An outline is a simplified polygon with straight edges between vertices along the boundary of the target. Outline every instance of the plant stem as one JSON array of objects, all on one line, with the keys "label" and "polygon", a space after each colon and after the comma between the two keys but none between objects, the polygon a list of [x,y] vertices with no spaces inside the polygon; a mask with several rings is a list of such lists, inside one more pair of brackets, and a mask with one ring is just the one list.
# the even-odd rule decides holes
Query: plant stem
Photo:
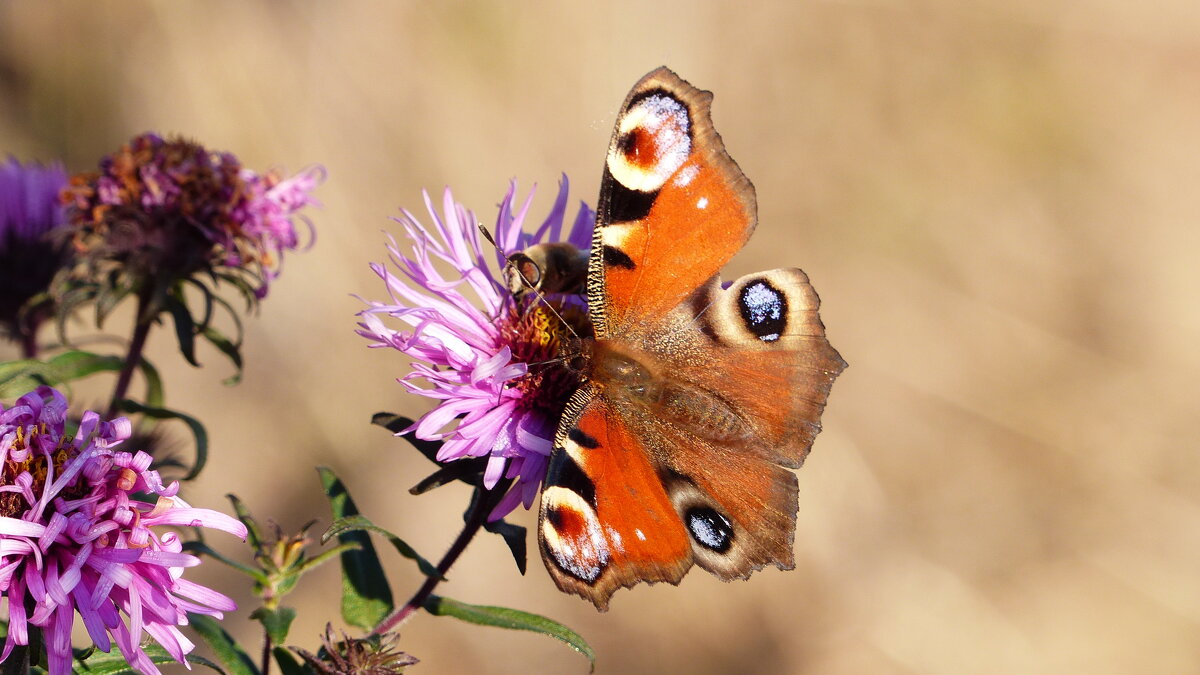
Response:
[{"label": "plant stem", "polygon": [[269,631],[268,632],[264,626],[264,640],[260,671],[261,675],[269,675],[272,650],[272,642]]},{"label": "plant stem", "polygon": [[506,491],[512,481],[503,481],[490,491],[477,488],[478,492],[466,516],[463,528],[449,549],[436,566],[438,576],[429,576],[407,603],[385,619],[373,629],[372,634],[378,635],[391,631],[405,621],[423,605],[449,569],[463,552],[469,543],[484,525],[486,518],[499,499]]},{"label": "plant stem", "polygon": [[22,355],[24,359],[32,359],[37,357],[38,347],[36,336],[36,328],[28,328],[29,332],[23,332],[21,336],[21,345]]},{"label": "plant stem", "polygon": [[117,413],[119,401],[126,397],[133,373],[141,362],[142,353],[146,344],[153,318],[147,311],[151,296],[148,291],[144,290],[138,294],[138,302],[134,330],[124,364],[119,374],[107,415],[110,419]]}]

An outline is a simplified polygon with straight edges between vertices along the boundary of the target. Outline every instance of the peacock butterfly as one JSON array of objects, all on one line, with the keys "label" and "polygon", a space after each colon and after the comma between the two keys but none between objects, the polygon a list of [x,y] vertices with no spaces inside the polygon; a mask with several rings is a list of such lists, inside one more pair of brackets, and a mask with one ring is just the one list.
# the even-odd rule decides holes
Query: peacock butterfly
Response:
[{"label": "peacock butterfly", "polygon": [[746,243],[756,224],[755,189],[728,154],[710,119],[711,93],[696,89],[664,66],[648,74],[634,86],[620,109],[606,159],[590,255],[556,245],[519,253],[510,258],[510,286],[516,294],[528,287],[552,293],[585,288],[594,336],[583,339],[576,358],[580,381],[559,423],[541,501],[538,530],[541,554],[560,589],[583,596],[605,611],[615,590],[645,581],[678,583],[694,562],[723,580],[743,578],[771,563],[782,569],[794,568],[792,545],[798,504],[796,474],[820,429],[820,418],[833,381],[847,365],[827,340],[818,312],[819,299],[803,271],[793,268],[759,272],[722,285],[719,270]]}]

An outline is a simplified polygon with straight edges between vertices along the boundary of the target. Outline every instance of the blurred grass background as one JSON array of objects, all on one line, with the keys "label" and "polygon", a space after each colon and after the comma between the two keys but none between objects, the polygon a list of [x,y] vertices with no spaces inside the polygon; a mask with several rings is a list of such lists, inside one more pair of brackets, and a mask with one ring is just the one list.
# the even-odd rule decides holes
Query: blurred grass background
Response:
[{"label": "blurred grass background", "polygon": [[[365,513],[435,559],[456,534],[467,494],[453,487],[416,499],[405,491],[430,469],[417,453],[367,422],[379,409],[418,415],[426,407],[393,381],[407,370],[399,354],[369,351],[353,331],[358,295],[384,297],[366,263],[384,259],[383,236],[399,206],[421,209],[421,189],[449,186],[487,224],[510,178],[540,186],[534,213],[545,214],[561,171],[572,178],[573,197],[593,203],[615,109],[640,75],[663,63],[715,96],[714,123],[759,193],[760,229],[726,274],[802,265],[821,294],[829,337],[851,365],[834,388],[822,433],[801,477],[795,572],[766,571],[728,586],[697,570],[678,588],[661,585],[620,592],[607,615],[557,591],[531,547],[530,573],[519,577],[499,537],[477,539],[440,591],[467,602],[516,606],[564,621],[597,647],[600,672],[829,673],[1195,672],[1200,669],[1200,462],[1196,462],[1200,272],[1200,4],[1179,0],[1147,3],[917,0],[913,2],[724,3],[217,2],[0,2],[0,150],[25,160],[61,158],[77,172],[142,130],[185,133],[258,169],[327,166],[315,248],[289,258],[260,315],[248,323],[246,376],[240,387],[221,386],[229,368],[211,351],[201,371],[182,365],[167,330],[153,336],[149,356],[166,372],[169,404],[204,419],[212,436],[212,463],[187,494],[195,504],[224,508],[229,491],[290,529],[325,514],[313,465],[330,465],[345,478]],[[422,659],[420,673],[586,672],[585,660],[550,639],[421,616],[403,627],[402,646]],[[312,648],[326,620],[337,621],[338,572],[331,566],[302,584],[291,642]],[[250,602],[247,585],[209,562],[195,576]],[[420,582],[406,561],[388,557],[398,601]],[[255,651],[255,627],[241,612],[225,623]],[[235,542],[217,538],[220,549],[245,555]]]}]

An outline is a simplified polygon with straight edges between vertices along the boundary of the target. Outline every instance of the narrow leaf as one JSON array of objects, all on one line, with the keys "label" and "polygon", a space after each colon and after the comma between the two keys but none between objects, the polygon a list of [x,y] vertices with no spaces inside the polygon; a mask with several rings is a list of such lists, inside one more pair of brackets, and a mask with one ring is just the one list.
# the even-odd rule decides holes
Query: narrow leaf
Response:
[{"label": "narrow leaf", "polygon": [[247,528],[247,543],[252,549],[257,551],[262,549],[262,545],[264,538],[256,521],[240,498],[233,494],[226,495],[235,511],[236,516]]},{"label": "narrow leaf", "polygon": [[[390,613],[394,605],[393,596],[377,554],[368,534],[360,531],[349,531],[337,536],[341,543],[356,543],[361,546],[359,550],[341,553],[343,590],[342,599],[342,615],[346,623],[369,630]],[[319,467],[318,471],[335,520],[360,514],[345,487],[332,471],[324,467]]]},{"label": "narrow leaf", "polygon": [[174,294],[169,294],[166,300],[166,308],[172,316],[181,353],[189,364],[198,367],[200,366],[195,357],[195,342],[196,330],[195,323],[186,304]]},{"label": "narrow leaf", "polygon": [[212,617],[193,613],[188,614],[189,623],[196,632],[210,647],[219,661],[231,675],[256,675],[260,672],[250,657]]},{"label": "narrow leaf", "polygon": [[201,541],[192,540],[183,543],[182,548],[183,552],[195,555],[206,555],[232,568],[249,576],[256,581],[267,586],[271,581],[262,571],[237,562],[206,545]]},{"label": "narrow leaf", "polygon": [[525,527],[512,524],[502,520],[491,522],[485,522],[483,527],[486,531],[500,535],[508,546],[520,573],[524,576],[527,566],[527,554],[526,539],[527,531]]},{"label": "narrow leaf", "polygon": [[234,365],[236,369],[235,373],[223,382],[227,385],[237,384],[241,380],[243,369],[243,363],[240,351],[240,347],[212,326],[208,326],[202,329],[201,334],[206,340],[224,354]]},{"label": "narrow leaf", "polygon": [[[138,672],[126,660],[118,649],[113,649],[107,653],[92,649],[76,652],[73,672],[103,675],[114,675]],[[160,644],[149,642],[142,646],[151,662],[158,666],[178,663]],[[187,656],[188,663],[205,666],[219,673],[222,672],[221,668],[206,658],[195,656]]]},{"label": "narrow leaf", "polygon": [[304,668],[296,659],[294,655],[288,648],[281,646],[276,646],[271,650],[276,662],[279,666],[282,675],[309,675],[309,671]]},{"label": "narrow leaf", "polygon": [[542,616],[509,608],[472,605],[435,595],[431,595],[422,606],[432,614],[439,616],[449,616],[475,624],[518,630],[525,630],[541,633],[561,641],[588,658],[594,672],[595,664],[595,652],[579,634],[561,624]]},{"label": "narrow leaf", "polygon": [[372,531],[385,536],[397,551],[403,556],[416,562],[421,572],[427,576],[431,576],[446,580],[439,573],[434,565],[425,558],[417,553],[411,546],[397,536],[374,524],[363,515],[356,515],[336,520],[322,536],[322,543],[335,536],[345,532],[365,530]]}]

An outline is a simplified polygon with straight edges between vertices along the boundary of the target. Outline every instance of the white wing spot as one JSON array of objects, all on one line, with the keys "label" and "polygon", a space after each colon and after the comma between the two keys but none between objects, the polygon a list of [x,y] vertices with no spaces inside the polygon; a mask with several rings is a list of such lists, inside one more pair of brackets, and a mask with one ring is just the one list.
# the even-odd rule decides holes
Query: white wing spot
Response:
[{"label": "white wing spot", "polygon": [[699,172],[699,167],[693,164],[686,167],[681,170],[675,180],[675,184],[680,187],[686,186],[692,182]]},{"label": "white wing spot", "polygon": [[707,197],[701,197],[696,204],[697,209],[705,209],[708,203]]}]

